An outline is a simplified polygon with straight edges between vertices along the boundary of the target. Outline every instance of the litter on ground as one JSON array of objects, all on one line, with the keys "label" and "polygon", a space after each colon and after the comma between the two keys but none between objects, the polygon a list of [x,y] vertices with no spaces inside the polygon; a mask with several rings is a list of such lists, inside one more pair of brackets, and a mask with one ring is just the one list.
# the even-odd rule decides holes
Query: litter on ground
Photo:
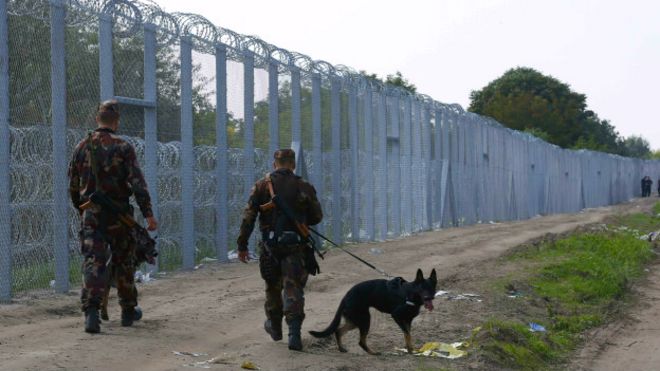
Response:
[{"label": "litter on ground", "polygon": [[139,270],[135,272],[135,277],[134,275],[135,282],[142,283],[147,283],[153,280],[153,276],[152,278],[150,272],[145,273],[140,270]]},{"label": "litter on ground", "polygon": [[[468,344],[465,342],[445,343],[439,342],[428,342],[417,350],[414,350],[412,354],[416,356],[433,357],[451,359],[459,358],[467,355],[467,351],[463,350]],[[395,351],[407,353],[407,349],[397,348]]]},{"label": "litter on ground", "polygon": [[251,370],[259,370],[260,368],[256,366],[253,362],[249,361],[245,361],[241,364],[241,368]]},{"label": "litter on ground", "polygon": [[466,300],[478,302],[482,302],[481,295],[472,293],[453,294],[449,291],[440,290],[436,292],[435,297],[443,297],[447,300]]},{"label": "litter on ground", "polygon": [[524,296],[521,292],[517,290],[513,287],[512,287],[507,290],[507,297],[512,298],[519,298]]},{"label": "litter on ground", "polygon": [[383,250],[379,248],[371,248],[369,251],[370,254],[375,255],[381,255],[383,252]]},{"label": "litter on ground", "polygon": [[199,353],[183,351],[182,352],[178,351],[173,351],[172,353],[179,356],[188,356],[197,357],[209,355],[206,353]]},{"label": "litter on ground", "polygon": [[530,322],[529,325],[529,330],[532,332],[546,332],[546,329],[542,325],[532,322]]},{"label": "litter on ground", "polygon": [[[205,361],[201,361],[187,364],[183,365],[186,367],[209,369],[211,368],[211,365],[218,364],[223,364],[228,365],[235,364],[231,356],[222,355],[222,356],[214,357],[210,359]],[[180,355],[188,355],[187,352],[174,352],[176,353],[180,353]],[[189,353],[192,354],[196,354],[201,356],[203,353]]]}]

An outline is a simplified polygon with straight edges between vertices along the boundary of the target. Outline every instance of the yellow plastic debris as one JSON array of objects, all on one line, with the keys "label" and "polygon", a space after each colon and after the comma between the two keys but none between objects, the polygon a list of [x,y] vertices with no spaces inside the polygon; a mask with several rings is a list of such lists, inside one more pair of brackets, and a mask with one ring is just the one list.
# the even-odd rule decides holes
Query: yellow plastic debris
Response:
[{"label": "yellow plastic debris", "polygon": [[[417,356],[434,357],[453,359],[459,358],[467,355],[467,351],[459,349],[467,346],[464,342],[458,342],[450,344],[446,343],[438,342],[427,342],[422,347],[417,350],[413,351],[413,354]],[[406,352],[406,349],[396,349],[399,351]]]},{"label": "yellow plastic debris", "polygon": [[241,366],[241,368],[251,370],[259,370],[259,366],[258,368],[253,362],[248,361],[244,361]]}]

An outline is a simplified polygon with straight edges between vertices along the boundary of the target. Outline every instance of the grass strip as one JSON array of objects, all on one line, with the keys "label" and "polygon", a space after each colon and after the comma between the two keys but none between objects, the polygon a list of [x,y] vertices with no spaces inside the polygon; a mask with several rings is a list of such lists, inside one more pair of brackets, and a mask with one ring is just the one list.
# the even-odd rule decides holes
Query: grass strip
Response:
[{"label": "grass strip", "polygon": [[[593,230],[581,231],[556,240],[551,240],[514,254],[509,261],[519,267],[521,275],[515,279],[530,289],[522,305],[535,306],[544,305],[546,315],[539,318],[525,318],[525,321],[502,318],[493,318],[486,321],[474,335],[473,344],[489,361],[501,367],[528,370],[551,369],[564,362],[579,343],[584,331],[602,324],[609,320],[636,280],[643,276],[645,265],[655,257],[650,242],[639,238],[648,232],[660,230],[660,202],[654,206],[652,215],[642,213],[618,216],[612,219],[612,223]],[[527,322],[535,322],[545,326],[546,332],[531,332]]]}]

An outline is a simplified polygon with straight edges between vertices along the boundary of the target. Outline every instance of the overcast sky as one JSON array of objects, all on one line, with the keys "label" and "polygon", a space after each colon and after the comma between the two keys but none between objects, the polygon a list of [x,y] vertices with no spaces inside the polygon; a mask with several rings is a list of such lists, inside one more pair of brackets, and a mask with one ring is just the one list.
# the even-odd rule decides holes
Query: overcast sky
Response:
[{"label": "overcast sky", "polygon": [[623,135],[637,134],[646,137],[654,149],[660,149],[660,121],[658,117],[660,77],[660,1],[562,0],[436,0],[380,1],[336,0],[332,1],[274,0],[215,1],[201,0],[155,0],[167,11],[191,12],[201,14],[217,25],[245,34],[255,35],[272,44],[336,64],[342,64],[381,75],[400,71],[416,85],[419,91],[445,103],[460,103],[465,109],[469,103],[469,92],[482,87],[512,67],[525,66],[534,68],[570,84],[575,91],[586,94],[588,106],[603,118],[609,119]]}]

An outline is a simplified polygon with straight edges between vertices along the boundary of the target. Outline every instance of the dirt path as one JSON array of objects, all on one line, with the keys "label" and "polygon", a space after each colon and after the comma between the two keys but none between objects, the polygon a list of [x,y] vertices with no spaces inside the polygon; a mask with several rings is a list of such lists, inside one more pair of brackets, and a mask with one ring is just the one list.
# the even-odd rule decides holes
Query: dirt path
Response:
[{"label": "dirt path", "polygon": [[[377,278],[374,272],[338,251],[333,251],[322,263],[322,275],[311,278],[306,291],[307,320],[303,324],[305,353],[289,352],[284,342],[272,343],[263,331],[263,286],[256,264],[210,265],[197,271],[170,275],[141,287],[141,305],[145,311],[145,318],[132,328],[123,328],[118,324],[119,310],[113,297],[109,322],[102,325],[102,335],[91,336],[82,332],[82,316],[78,311],[77,294],[21,299],[16,304],[0,306],[0,370],[169,370],[190,369],[186,364],[220,356],[226,363],[207,366],[214,370],[238,370],[242,361],[251,360],[265,370],[391,370],[426,369],[425,362],[416,357],[388,355],[376,357],[365,355],[357,345],[357,336],[353,333],[346,338],[349,354],[338,353],[333,342],[318,341],[305,334],[307,330],[320,328],[329,322],[341,297],[354,284],[362,280]],[[614,213],[638,210],[649,201],[638,200],[628,204],[589,210],[578,214],[549,216],[520,222],[478,225],[421,234],[402,240],[373,244],[356,245],[351,248],[392,274],[412,279],[418,266],[428,273],[432,267],[438,270],[441,286],[469,265],[484,269],[478,263],[493,259],[514,246],[547,233],[562,233],[584,224],[597,222]],[[452,319],[452,314],[468,312],[470,303],[444,302],[436,304],[436,311],[420,315],[413,325],[413,338],[418,346],[427,341],[456,341],[455,335],[468,335],[471,329]],[[392,321],[383,314],[373,316],[370,344],[375,350],[388,351],[403,345],[403,337]],[[176,356],[173,351],[199,352],[209,354],[201,357]],[[371,246],[384,250],[382,254],[372,255],[367,252]],[[648,339],[656,334],[649,332]]]},{"label": "dirt path", "polygon": [[657,261],[647,269],[651,271],[642,284],[635,289],[635,304],[630,312],[622,319],[602,328],[595,330],[589,337],[589,341],[579,355],[576,368],[581,370],[614,371],[626,370],[631,371],[647,371],[660,369],[660,262]]}]

